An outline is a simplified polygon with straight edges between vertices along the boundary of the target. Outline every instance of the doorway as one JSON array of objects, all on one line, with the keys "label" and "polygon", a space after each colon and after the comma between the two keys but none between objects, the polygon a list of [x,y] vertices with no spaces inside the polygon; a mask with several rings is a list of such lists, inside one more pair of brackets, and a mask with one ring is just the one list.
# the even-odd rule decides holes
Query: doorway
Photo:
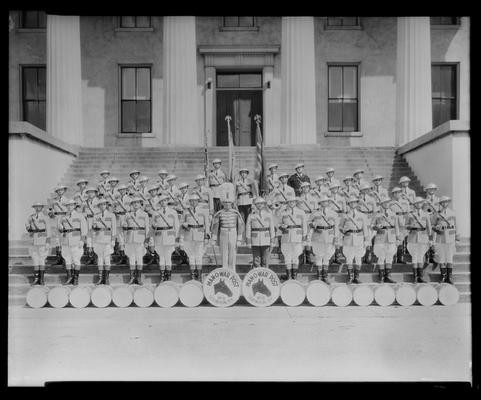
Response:
[{"label": "doorway", "polygon": [[262,117],[262,107],[263,103],[262,94],[262,72],[218,72],[217,77],[217,83],[216,100],[217,108],[216,112],[217,118],[217,146],[228,146],[228,128],[225,118],[227,114],[231,116],[230,126],[233,137],[234,146],[254,146],[255,142],[256,124],[254,118],[257,113]]}]

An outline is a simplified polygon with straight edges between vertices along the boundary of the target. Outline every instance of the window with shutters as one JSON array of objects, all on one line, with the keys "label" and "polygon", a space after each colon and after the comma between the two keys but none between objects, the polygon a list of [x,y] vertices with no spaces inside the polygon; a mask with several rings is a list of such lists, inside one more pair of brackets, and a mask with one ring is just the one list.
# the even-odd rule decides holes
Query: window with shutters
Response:
[{"label": "window with shutters", "polygon": [[433,120],[433,128],[434,128],[449,120],[454,120],[458,119],[457,110],[457,64],[449,64],[444,63],[440,64],[432,64],[432,98]]},{"label": "window with shutters", "polygon": [[151,17],[149,16],[120,16],[119,19],[119,28],[151,28]]},{"label": "window with shutters", "polygon": [[340,29],[361,29],[360,17],[345,17],[340,16],[338,17],[327,17],[325,25],[325,29],[329,30]]},{"label": "window with shutters", "polygon": [[43,64],[42,66],[22,66],[21,70],[22,78],[22,104],[23,120],[29,122],[42,130],[46,130],[46,68]]},{"label": "window with shutters", "polygon": [[152,128],[151,107],[151,66],[121,66],[120,70],[121,74],[121,133],[150,133]]},{"label": "window with shutters", "polygon": [[220,31],[257,31],[258,27],[256,24],[256,18],[253,16],[222,16],[222,22],[219,28]]}]

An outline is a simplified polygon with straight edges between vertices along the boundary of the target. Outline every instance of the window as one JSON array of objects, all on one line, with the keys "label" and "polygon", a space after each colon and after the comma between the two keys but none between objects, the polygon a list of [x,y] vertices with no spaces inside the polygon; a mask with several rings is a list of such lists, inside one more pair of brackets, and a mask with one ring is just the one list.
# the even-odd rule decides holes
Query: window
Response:
[{"label": "window", "polygon": [[226,27],[254,27],[254,17],[252,16],[226,16],[224,17],[223,18],[223,26]]},{"label": "window", "polygon": [[436,16],[434,17],[430,17],[431,19],[431,25],[459,25],[459,17],[444,17]]},{"label": "window", "polygon": [[358,17],[328,17],[327,20],[326,27],[331,28],[357,27],[360,27],[360,18]]},{"label": "window", "polygon": [[23,120],[29,122],[42,130],[46,130],[46,66],[26,66],[22,68],[22,100]]},{"label": "window", "polygon": [[146,66],[140,66],[132,67],[121,67],[121,133],[146,133],[151,132],[151,68]]},{"label": "window", "polygon": [[149,16],[123,16],[119,17],[119,27],[122,28],[150,28],[151,26],[151,17]]},{"label": "window", "polygon": [[432,64],[432,97],[433,119],[433,128],[438,126],[447,121],[457,119],[457,64]]},{"label": "window", "polygon": [[20,14],[19,24],[21,29],[46,29],[46,13],[43,11],[21,11]]},{"label": "window", "polygon": [[216,87],[219,89],[226,88],[262,88],[262,73],[217,73],[217,83]]},{"label": "window", "polygon": [[328,131],[333,132],[353,132],[358,131],[358,65],[328,65]]}]

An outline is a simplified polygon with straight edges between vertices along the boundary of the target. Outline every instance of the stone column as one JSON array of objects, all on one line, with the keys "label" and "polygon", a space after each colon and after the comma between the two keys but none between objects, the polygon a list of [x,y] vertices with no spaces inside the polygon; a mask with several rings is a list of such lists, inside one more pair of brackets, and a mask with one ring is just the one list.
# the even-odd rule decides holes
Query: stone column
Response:
[{"label": "stone column", "polygon": [[82,118],[82,88],[81,65],[80,34],[79,16],[67,16],[47,15],[47,64],[46,68],[47,82],[47,132],[53,136],[70,144],[77,145],[82,145],[82,135],[83,131]]},{"label": "stone column", "polygon": [[397,53],[396,84],[397,97],[396,108],[396,136],[398,146],[402,145],[432,130],[432,100],[431,77],[431,56],[430,17],[397,17]]},{"label": "stone column", "polygon": [[314,32],[314,17],[282,17],[281,64],[282,87],[281,92],[281,110],[282,114],[281,131],[281,144],[316,144],[316,118],[315,75]]},{"label": "stone column", "polygon": [[203,145],[203,126],[199,125],[198,114],[197,66],[196,51],[195,17],[191,16],[169,16],[163,18],[163,65],[164,111],[163,115],[164,143],[179,145]]}]

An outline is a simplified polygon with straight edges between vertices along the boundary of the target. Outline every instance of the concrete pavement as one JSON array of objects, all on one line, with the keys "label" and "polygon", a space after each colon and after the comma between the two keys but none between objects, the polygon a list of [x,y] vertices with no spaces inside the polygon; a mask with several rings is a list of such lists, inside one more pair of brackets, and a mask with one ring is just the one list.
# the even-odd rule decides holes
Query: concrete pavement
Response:
[{"label": "concrete pavement", "polygon": [[464,303],[453,306],[411,307],[348,306],[344,308],[332,306],[319,307],[303,306],[291,308],[279,305],[266,308],[237,305],[226,309],[204,306],[190,309],[180,306],[171,309],[130,307],[126,309],[115,308],[57,309],[50,308],[32,309],[20,306],[10,306],[9,313],[9,385],[43,385],[44,381],[61,380],[247,380],[364,381],[471,381],[471,305]]}]

